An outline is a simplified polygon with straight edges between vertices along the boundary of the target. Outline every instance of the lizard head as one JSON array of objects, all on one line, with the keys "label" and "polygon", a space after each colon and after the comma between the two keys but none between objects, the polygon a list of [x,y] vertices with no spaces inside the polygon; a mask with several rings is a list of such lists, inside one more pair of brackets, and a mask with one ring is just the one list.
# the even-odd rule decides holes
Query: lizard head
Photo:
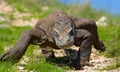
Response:
[{"label": "lizard head", "polygon": [[55,22],[53,28],[53,37],[56,44],[59,48],[65,48],[69,47],[74,44],[75,30],[75,25],[73,21],[69,18],[62,15],[60,15]]}]

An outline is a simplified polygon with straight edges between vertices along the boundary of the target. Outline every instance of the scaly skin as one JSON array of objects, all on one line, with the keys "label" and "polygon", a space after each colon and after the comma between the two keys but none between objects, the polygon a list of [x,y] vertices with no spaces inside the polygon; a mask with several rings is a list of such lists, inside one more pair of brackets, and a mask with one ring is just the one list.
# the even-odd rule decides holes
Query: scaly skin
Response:
[{"label": "scaly skin", "polygon": [[[92,43],[96,49],[101,51],[105,51],[105,47],[102,41],[100,41],[98,36],[96,23],[92,20],[88,19],[78,18],[70,16],[65,13],[61,11],[56,11],[54,12],[42,19],[38,21],[34,29],[30,30],[27,31],[22,34],[13,48],[6,52],[0,56],[0,60],[3,61],[7,60],[11,60],[15,62],[19,61],[24,54],[30,44],[39,45],[41,47],[42,51],[43,54],[46,59],[48,58],[52,58],[56,57],[54,55],[53,48],[58,49],[60,49],[59,44],[56,44],[60,42],[63,43],[61,47],[66,47],[70,45],[70,44],[73,45],[80,47],[79,48],[77,55],[77,57],[72,63],[73,67],[77,68],[75,69],[80,69],[81,67],[82,66],[86,64],[86,62],[89,62],[89,58],[91,53],[91,49]],[[62,24],[59,24],[60,22]],[[57,35],[56,33],[57,30]],[[57,22],[58,24],[56,24]],[[60,30],[59,28],[60,26]],[[73,38],[74,36],[74,40]],[[58,38],[58,42],[57,40]]]}]

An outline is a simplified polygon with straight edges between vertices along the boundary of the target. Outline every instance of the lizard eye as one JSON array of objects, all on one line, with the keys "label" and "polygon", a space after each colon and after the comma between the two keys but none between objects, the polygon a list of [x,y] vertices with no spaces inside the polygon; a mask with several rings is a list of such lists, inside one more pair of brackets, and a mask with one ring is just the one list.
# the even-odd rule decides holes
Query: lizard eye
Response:
[{"label": "lizard eye", "polygon": [[54,30],[53,34],[56,38],[57,37],[59,36],[57,32],[55,31]]},{"label": "lizard eye", "polygon": [[74,31],[72,30],[69,32],[70,36],[73,36],[74,35]]}]

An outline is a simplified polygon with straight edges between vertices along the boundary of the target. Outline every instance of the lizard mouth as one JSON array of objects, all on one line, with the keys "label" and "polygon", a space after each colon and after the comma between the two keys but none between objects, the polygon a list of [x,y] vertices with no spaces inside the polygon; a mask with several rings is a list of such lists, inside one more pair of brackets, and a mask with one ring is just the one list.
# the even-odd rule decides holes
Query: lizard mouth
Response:
[{"label": "lizard mouth", "polygon": [[57,45],[58,48],[65,49],[70,47],[75,43],[71,42],[70,43],[62,44]]}]

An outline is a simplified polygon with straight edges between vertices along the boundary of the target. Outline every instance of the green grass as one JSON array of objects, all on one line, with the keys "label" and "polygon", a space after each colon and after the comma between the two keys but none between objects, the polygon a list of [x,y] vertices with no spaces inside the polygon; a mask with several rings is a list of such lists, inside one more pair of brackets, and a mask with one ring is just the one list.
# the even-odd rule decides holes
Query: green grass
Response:
[{"label": "green grass", "polygon": [[109,65],[106,67],[102,69],[101,68],[101,72],[103,70],[111,70],[111,69],[115,70],[115,69],[120,67],[120,62],[116,61],[118,62],[112,63],[114,64]]},{"label": "green grass", "polygon": [[[57,67],[57,66],[50,63],[46,62],[44,58],[36,59],[33,53],[33,50],[39,48],[33,45],[30,45],[28,49],[25,54],[25,56],[31,57],[29,58],[31,59],[29,63],[28,61],[28,63],[25,67],[25,69],[30,70],[37,72],[40,72],[38,71],[43,72],[49,72],[47,71],[52,72],[64,72],[65,70],[59,67]],[[20,34],[26,30],[28,30],[32,28],[30,27],[12,27],[10,28],[0,29],[0,54],[4,53],[4,47],[7,46],[11,46],[11,45],[13,46],[20,35]],[[16,68],[17,64],[13,64],[12,62],[0,62],[0,72],[15,72],[19,69]]]},{"label": "green grass", "polygon": [[[119,67],[120,67],[120,58],[119,60],[120,53],[119,46],[120,48],[119,42],[120,44],[120,36],[119,32],[120,30],[119,26],[109,26],[105,27],[98,27],[98,30],[100,38],[103,40],[107,48],[106,52],[103,53],[105,56],[113,58],[111,57],[115,57],[117,61],[117,62],[103,69],[109,70],[111,69],[115,69]],[[33,50],[37,48],[36,46],[30,45],[30,46],[27,51],[25,55],[29,57],[31,57],[31,59],[25,67],[26,69],[35,71],[36,72],[40,71],[43,72],[47,72],[49,68],[51,71],[52,72],[64,72],[64,69],[61,68],[56,66],[53,64],[49,63],[44,60],[44,58],[39,59],[35,59],[34,55],[33,54]],[[31,29],[30,27],[12,27],[10,28],[0,29],[0,34],[1,32],[0,39],[0,54],[4,52],[4,49],[2,49],[6,46],[9,46],[14,45],[14,44],[20,35],[23,31]],[[16,64],[14,65],[10,62],[4,62],[6,63],[2,62],[4,63],[0,63],[0,71],[4,72],[6,71],[13,72],[17,70],[15,67],[15,69],[13,68],[17,65]]]},{"label": "green grass", "polygon": [[[0,48],[3,49],[5,45],[6,46],[10,46],[15,43],[18,38],[23,31],[30,29],[30,27],[22,27],[24,28],[18,27],[13,27],[9,28],[1,28],[0,31]],[[0,52],[2,51],[4,50],[0,50]]]},{"label": "green grass", "polygon": [[[16,41],[20,35],[23,31],[29,29],[29,27],[22,27],[24,28],[16,27],[13,27],[9,28],[4,28],[0,29],[0,53],[1,55],[4,51],[4,47],[7,46],[12,46],[10,45],[14,46],[13,45]],[[0,62],[0,71],[3,72],[15,72],[16,69],[14,69],[15,64],[14,66],[12,62]]]},{"label": "green grass", "polygon": [[102,69],[103,70],[108,70],[115,69],[120,67],[120,35],[119,30],[120,32],[120,26],[110,25],[111,26],[103,27],[99,27],[98,30],[100,38],[102,39],[106,46],[106,50],[103,54],[107,57],[113,58],[117,60],[116,61],[115,63],[110,63],[112,64]]},{"label": "green grass", "polygon": [[[42,0],[20,0],[22,1],[16,0],[7,0],[7,2],[17,9],[19,12],[28,12],[32,13],[32,16],[30,17],[34,18],[32,17],[37,18],[41,18],[47,15],[53,11],[54,10],[58,10],[56,9],[61,8],[62,5],[59,3],[55,1],[57,0],[48,1],[50,0],[44,0],[46,1]],[[46,11],[42,10],[42,6],[43,7],[46,6],[50,9]]]},{"label": "green grass", "polygon": [[120,26],[115,26],[111,25],[111,26],[104,27],[100,27],[98,28],[99,32],[100,39],[101,38],[104,42],[105,44],[107,49],[105,53],[106,56],[109,57],[116,57],[120,56],[120,48],[119,50],[120,46],[120,35],[119,30],[120,32]]},{"label": "green grass", "polygon": [[26,67],[27,69],[32,70],[36,72],[49,72],[47,71],[52,72],[65,72],[63,69],[49,63],[48,63],[43,59],[36,59],[38,60],[34,60],[30,61],[30,62]]},{"label": "green grass", "polygon": [[3,72],[14,72],[14,68],[13,70],[14,67],[12,62],[0,62],[0,71]]}]

